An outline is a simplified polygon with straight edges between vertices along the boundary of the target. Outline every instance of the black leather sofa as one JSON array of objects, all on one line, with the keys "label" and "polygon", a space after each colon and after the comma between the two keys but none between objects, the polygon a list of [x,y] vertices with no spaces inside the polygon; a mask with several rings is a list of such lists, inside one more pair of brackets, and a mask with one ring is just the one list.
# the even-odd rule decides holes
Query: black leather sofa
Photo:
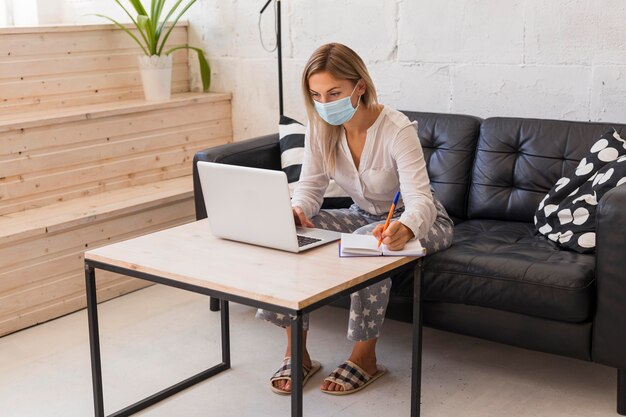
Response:
[{"label": "black leather sofa", "polygon": [[[490,118],[483,120],[472,116],[413,112],[404,112],[413,120],[418,120],[419,132],[433,189],[455,222],[454,242],[450,248],[426,258],[423,283],[425,325],[436,328],[526,348],[604,364],[618,369],[617,412],[626,416],[626,186],[617,187],[605,195],[599,203],[597,215],[597,247],[595,255],[561,250],[549,240],[535,234],[533,215],[541,199],[560,177],[573,171],[595,140],[613,127],[626,138],[626,125],[515,118]],[[280,169],[279,135],[275,134],[197,152],[194,161],[194,188],[197,219],[206,217],[195,162],[201,160],[271,169]],[[412,277],[402,272],[394,277],[387,317],[410,322],[412,315]]]}]

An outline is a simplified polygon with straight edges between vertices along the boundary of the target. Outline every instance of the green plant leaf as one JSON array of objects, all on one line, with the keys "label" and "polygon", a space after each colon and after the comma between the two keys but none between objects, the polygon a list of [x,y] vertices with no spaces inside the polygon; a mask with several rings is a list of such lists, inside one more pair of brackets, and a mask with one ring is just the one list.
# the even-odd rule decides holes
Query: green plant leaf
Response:
[{"label": "green plant leaf", "polygon": [[139,29],[145,31],[148,39],[148,48],[151,56],[156,54],[156,44],[154,38],[154,34],[152,31],[152,27],[149,16],[143,15],[139,15],[137,18],[137,22]]},{"label": "green plant leaf", "polygon": [[[117,26],[123,30],[136,41],[146,55],[150,55],[146,49],[135,35],[126,28],[126,27],[115,20],[107,16],[99,14],[93,14],[96,16],[104,18],[112,22]],[[138,30],[140,30],[138,26]]]},{"label": "green plant leaf", "polygon": [[202,81],[203,87],[203,92],[207,92],[209,90],[211,81],[211,71],[210,66],[204,55],[204,53],[201,49],[197,48],[193,48],[197,53],[199,62]]},{"label": "green plant leaf", "polygon": [[[168,20],[178,7],[183,0],[178,0],[172,7],[164,19],[162,20],[157,32],[160,35],[165,27]],[[162,46],[160,49],[162,50]]]},{"label": "green plant leaf", "polygon": [[148,39],[147,38],[143,31],[139,28],[137,21],[135,19],[125,7],[121,4],[119,0],[114,0],[124,11],[129,17],[141,35],[144,41],[146,46],[149,45]]},{"label": "green plant leaf", "polygon": [[200,70],[201,77],[203,86],[203,92],[207,92],[209,89],[211,81],[211,71],[210,66],[204,55],[204,51],[200,48],[194,47],[187,45],[183,45],[171,49],[165,52],[166,56],[176,50],[183,49],[189,49],[194,50],[197,54],[199,62]]},{"label": "green plant leaf", "polygon": [[153,29],[155,33],[155,38],[157,42],[157,46],[162,32],[162,24],[158,24],[162,21],[161,16],[163,12],[163,8],[166,0],[157,0],[158,2],[155,12],[156,17],[153,19],[154,25]]},{"label": "green plant leaf", "polygon": [[158,49],[158,55],[160,55],[167,40],[171,32],[174,28],[176,24],[178,21],[182,16],[196,1],[197,0],[191,0],[182,10],[178,15],[173,22],[171,26],[168,30],[162,41],[160,46]]},{"label": "green plant leaf", "polygon": [[156,6],[153,15],[153,20],[155,25],[155,29],[160,19],[164,5],[165,5],[165,0],[156,0]]},{"label": "green plant leaf", "polygon": [[150,16],[153,17],[155,16],[156,5],[157,1],[155,0],[151,0],[150,12]]},{"label": "green plant leaf", "polygon": [[140,0],[129,0],[129,1],[134,8],[138,15],[148,15]]},{"label": "green plant leaf", "polygon": [[158,28],[159,22],[161,15],[165,2],[165,0],[152,0],[152,16],[151,14],[152,31],[154,38],[154,45],[158,45],[161,34],[161,32]]},{"label": "green plant leaf", "polygon": [[149,17],[145,15],[138,15],[137,20],[139,28],[145,30],[149,22]]}]

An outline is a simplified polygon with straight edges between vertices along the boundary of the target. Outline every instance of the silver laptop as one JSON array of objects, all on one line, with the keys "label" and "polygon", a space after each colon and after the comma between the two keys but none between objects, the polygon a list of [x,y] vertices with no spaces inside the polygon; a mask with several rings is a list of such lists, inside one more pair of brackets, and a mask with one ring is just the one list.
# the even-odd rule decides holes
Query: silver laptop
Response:
[{"label": "silver laptop", "polygon": [[292,252],[299,252],[340,239],[340,233],[321,229],[297,227],[292,212],[287,177],[285,172],[199,161],[197,165],[208,219],[212,234],[221,238]]}]

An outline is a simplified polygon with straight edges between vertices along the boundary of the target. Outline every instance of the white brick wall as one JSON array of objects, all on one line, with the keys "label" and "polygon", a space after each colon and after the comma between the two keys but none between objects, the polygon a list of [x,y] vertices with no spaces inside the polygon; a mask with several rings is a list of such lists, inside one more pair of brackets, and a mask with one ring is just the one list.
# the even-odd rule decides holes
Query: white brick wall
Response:
[{"label": "white brick wall", "polygon": [[[425,111],[466,113],[482,117],[509,116],[626,122],[626,2],[622,0],[441,0],[437,1],[415,0],[282,0],[285,113],[303,120],[304,114],[299,86],[300,73],[309,54],[322,43],[336,41],[346,43],[364,57],[376,84],[381,102],[396,108]],[[210,59],[214,74],[212,90],[233,92],[235,139],[242,139],[277,131],[278,106],[276,53],[267,53],[261,48],[257,26],[258,13],[265,0],[198,0],[187,15],[191,25],[191,43],[203,45]],[[94,0],[58,0],[63,2],[65,21],[70,22],[82,21],[81,14],[102,10],[103,2]],[[264,39],[272,44],[273,18],[269,9],[263,19]],[[107,4],[105,12],[112,13],[114,8]]]},{"label": "white brick wall", "polygon": [[434,2],[421,1],[401,1],[399,11],[400,41],[398,58],[402,61],[439,62],[454,63],[470,63],[519,64],[523,63],[524,42],[524,18],[524,1],[454,0],[440,0]]}]

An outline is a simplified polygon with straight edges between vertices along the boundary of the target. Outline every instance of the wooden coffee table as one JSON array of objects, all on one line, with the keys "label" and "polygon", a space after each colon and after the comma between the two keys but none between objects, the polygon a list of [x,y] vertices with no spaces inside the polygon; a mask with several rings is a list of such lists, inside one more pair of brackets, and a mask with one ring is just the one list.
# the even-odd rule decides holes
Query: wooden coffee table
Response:
[{"label": "wooden coffee table", "polygon": [[169,286],[215,297],[220,299],[222,359],[220,363],[189,378],[110,415],[118,417],[131,415],[216,374],[230,368],[229,301],[235,302],[292,316],[292,369],[297,370],[292,373],[291,416],[302,416],[302,319],[303,315],[351,293],[385,279],[391,271],[401,268],[414,268],[414,281],[411,416],[418,417],[420,410],[421,363],[421,259],[404,257],[379,257],[339,258],[337,244],[333,243],[296,254],[219,239],[211,235],[207,220],[201,220],[85,252],[85,269],[95,417],[105,417],[97,310],[95,269],[102,269]]}]

